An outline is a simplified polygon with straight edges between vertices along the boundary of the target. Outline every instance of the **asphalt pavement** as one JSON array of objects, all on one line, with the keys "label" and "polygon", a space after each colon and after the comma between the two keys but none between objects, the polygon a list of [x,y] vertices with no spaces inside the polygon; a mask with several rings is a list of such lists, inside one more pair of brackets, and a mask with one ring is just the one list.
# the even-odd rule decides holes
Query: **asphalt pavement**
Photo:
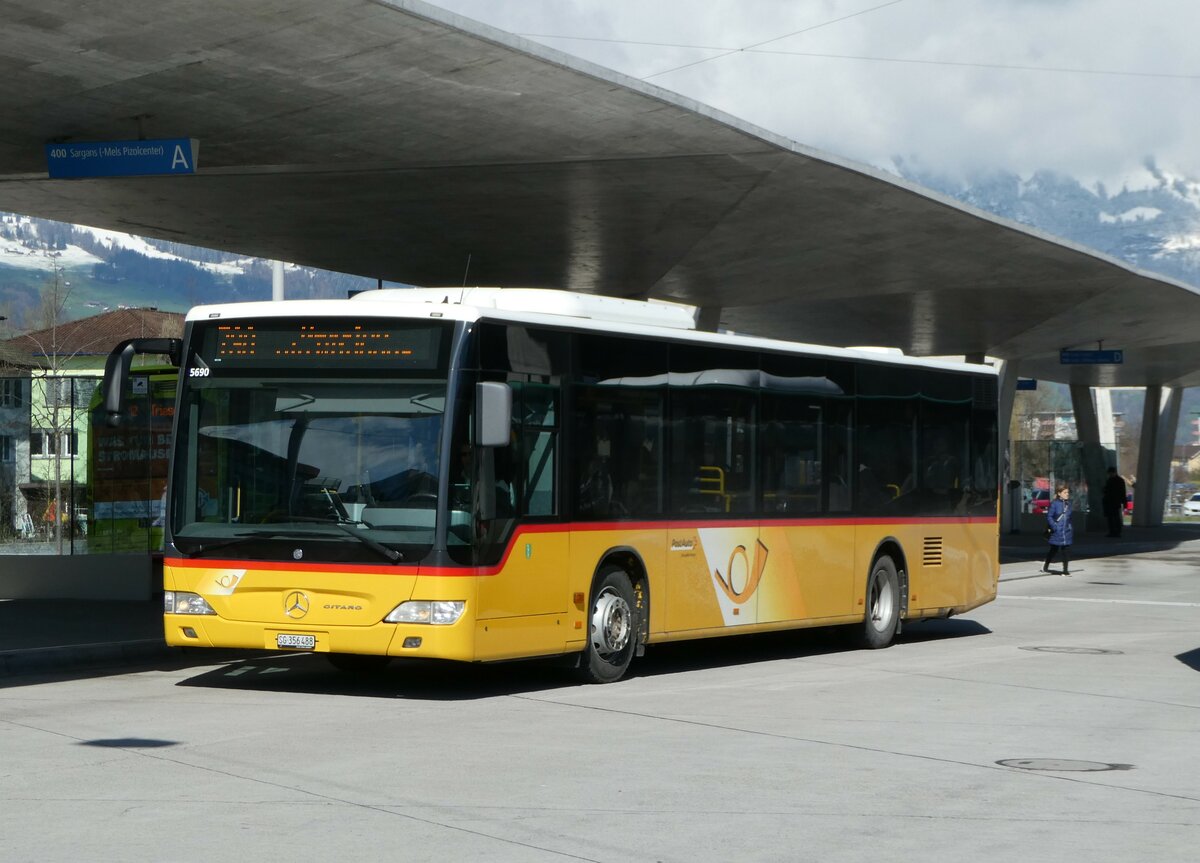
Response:
[{"label": "asphalt pavement", "polygon": [[[147,601],[46,600],[0,600],[0,677],[50,673],[87,668],[117,667],[158,662],[175,662],[189,657],[218,662],[217,650],[170,648],[163,642],[161,594]],[[1126,527],[1120,539],[1089,533],[1077,537],[1071,552],[1072,563],[1089,559],[1170,551],[1181,547],[1194,552],[1200,564],[1200,523],[1172,523],[1153,528]],[[1037,561],[1045,554],[1046,544],[1040,536],[1030,533],[1001,535],[1001,564]],[[229,652],[231,656],[245,657],[245,652]]]}]

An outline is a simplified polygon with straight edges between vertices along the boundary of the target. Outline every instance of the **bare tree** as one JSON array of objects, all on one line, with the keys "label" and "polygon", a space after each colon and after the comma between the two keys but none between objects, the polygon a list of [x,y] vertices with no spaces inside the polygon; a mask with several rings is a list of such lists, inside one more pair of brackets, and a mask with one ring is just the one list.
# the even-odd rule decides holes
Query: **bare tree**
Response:
[{"label": "bare tree", "polygon": [[[44,514],[59,553],[64,552],[64,524],[75,530],[74,499],[64,501],[64,463],[68,454],[72,480],[78,439],[75,427],[76,410],[80,401],[90,397],[90,391],[77,390],[76,379],[63,375],[72,360],[93,345],[86,339],[79,339],[76,332],[68,347],[64,339],[64,313],[71,291],[70,283],[64,280],[61,268],[53,263],[51,276],[47,279],[39,311],[41,329],[25,336],[36,348],[37,365],[31,372],[31,432],[36,430],[42,433],[42,446],[49,450],[41,454],[51,457],[51,495]],[[33,389],[40,381],[44,398],[36,399]]]}]

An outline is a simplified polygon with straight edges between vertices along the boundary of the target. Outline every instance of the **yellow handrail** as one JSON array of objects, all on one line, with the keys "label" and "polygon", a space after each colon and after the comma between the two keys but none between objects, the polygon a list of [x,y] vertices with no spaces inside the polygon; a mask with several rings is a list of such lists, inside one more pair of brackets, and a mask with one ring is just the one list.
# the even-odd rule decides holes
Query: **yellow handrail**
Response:
[{"label": "yellow handrail", "polygon": [[724,512],[729,513],[731,509],[731,502],[732,496],[726,492],[726,473],[724,469],[718,466],[700,466],[697,480],[700,487],[698,493],[704,495],[714,495],[723,498]]}]

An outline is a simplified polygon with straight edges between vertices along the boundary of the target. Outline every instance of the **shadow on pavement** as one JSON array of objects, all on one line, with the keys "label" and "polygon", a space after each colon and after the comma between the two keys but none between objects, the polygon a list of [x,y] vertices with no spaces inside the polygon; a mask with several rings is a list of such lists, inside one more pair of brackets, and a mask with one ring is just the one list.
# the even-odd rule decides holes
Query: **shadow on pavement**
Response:
[{"label": "shadow on pavement", "polygon": [[[383,669],[371,672],[345,672],[333,668],[321,654],[271,654],[225,665],[178,683],[177,686],[429,701],[463,701],[552,690],[577,685],[568,661],[559,659],[472,664],[443,661],[395,659]],[[626,680],[853,652],[844,634],[834,628],[725,637],[650,646],[634,664]],[[967,618],[906,624],[897,644],[909,644],[990,634],[987,628]]]},{"label": "shadow on pavement", "polygon": [[903,633],[898,640],[899,643],[918,643],[991,634],[992,631],[983,625],[969,618],[950,618],[946,619],[927,620],[904,624]]},{"label": "shadow on pavement", "polygon": [[1190,668],[1195,671],[1200,671],[1200,647],[1175,656],[1178,660]]},{"label": "shadow on pavement", "polygon": [[99,678],[152,671],[170,671],[246,660],[251,653],[221,649],[205,650],[170,648],[160,641],[89,646],[87,651],[75,656],[59,657],[26,653],[17,661],[12,661],[8,673],[0,673],[0,689],[67,681]]}]

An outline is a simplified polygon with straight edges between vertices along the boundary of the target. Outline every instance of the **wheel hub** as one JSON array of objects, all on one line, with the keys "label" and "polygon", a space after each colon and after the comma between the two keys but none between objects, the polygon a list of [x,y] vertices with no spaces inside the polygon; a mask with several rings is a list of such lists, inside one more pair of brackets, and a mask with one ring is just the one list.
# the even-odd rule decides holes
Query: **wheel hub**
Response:
[{"label": "wheel hub", "polygon": [[631,634],[631,609],[627,602],[618,594],[606,589],[597,599],[593,611],[591,623],[591,640],[594,648],[600,655],[609,655],[620,652],[628,645]]},{"label": "wheel hub", "polygon": [[888,587],[886,579],[878,572],[872,580],[871,596],[869,598],[870,620],[876,630],[883,631],[888,625],[893,613],[893,596]]}]

